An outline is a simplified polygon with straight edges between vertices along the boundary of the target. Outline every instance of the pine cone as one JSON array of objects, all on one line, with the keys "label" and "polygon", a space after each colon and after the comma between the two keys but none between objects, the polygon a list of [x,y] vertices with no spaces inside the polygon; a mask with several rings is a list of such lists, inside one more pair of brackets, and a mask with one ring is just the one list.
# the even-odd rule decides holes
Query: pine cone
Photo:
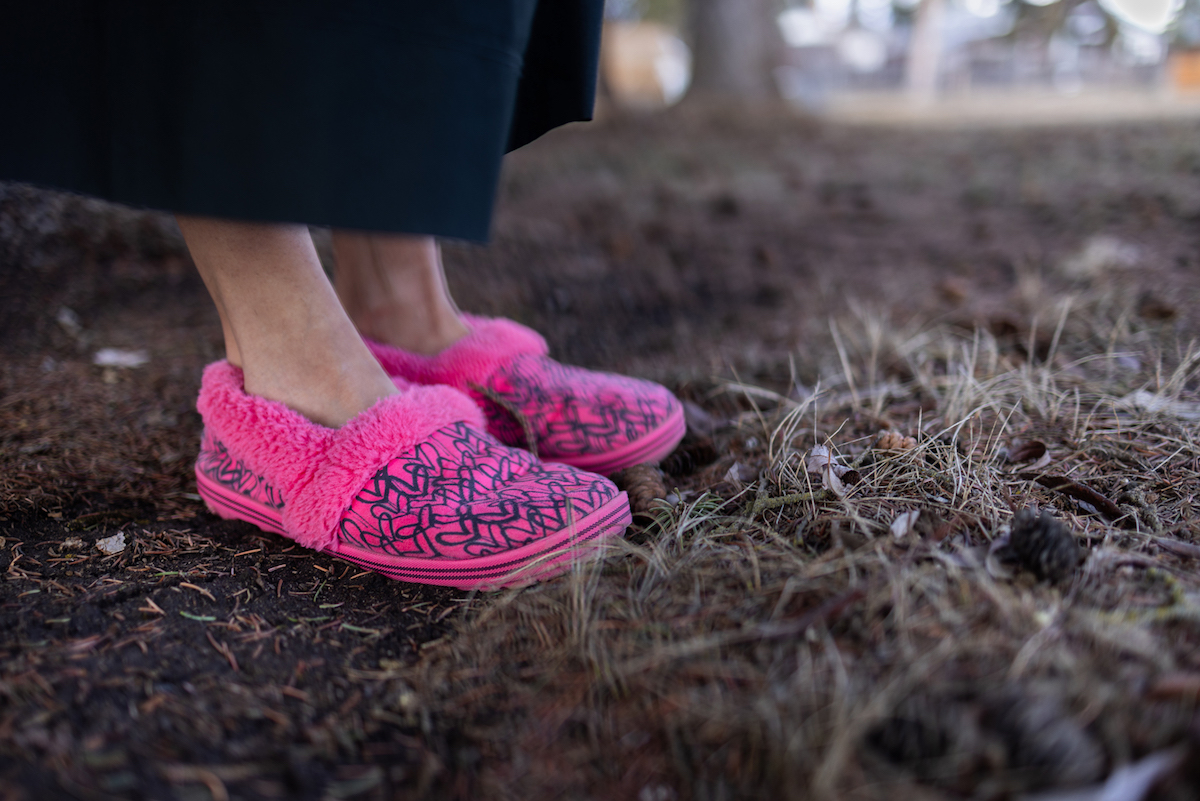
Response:
[{"label": "pine cone", "polygon": [[1027,688],[1011,687],[1000,691],[985,701],[985,720],[1004,743],[1009,770],[1024,774],[1035,782],[1072,786],[1096,781],[1104,774],[1105,757],[1103,749],[1095,737],[1075,719],[1057,696],[1046,693],[1036,693]]},{"label": "pine cone", "polygon": [[916,447],[917,443],[914,438],[905,436],[895,431],[882,431],[877,440],[876,447],[882,450],[910,450]]},{"label": "pine cone", "polygon": [[686,476],[694,473],[701,468],[715,462],[719,456],[711,437],[697,437],[688,433],[674,451],[662,460],[661,467],[664,473],[674,476]]},{"label": "pine cone", "polygon": [[867,742],[893,763],[920,767],[946,756],[953,745],[953,729],[946,727],[938,714],[937,699],[915,699],[899,706],[891,716],[881,721],[867,733]]},{"label": "pine cone", "polygon": [[629,496],[631,508],[634,515],[651,516],[654,502],[664,498],[667,494],[662,471],[653,463],[642,463],[619,471],[611,477],[618,488],[627,492]]},{"label": "pine cone", "polygon": [[929,694],[918,694],[899,703],[888,716],[868,730],[864,743],[880,756],[914,774],[923,781],[942,785],[971,769],[970,763],[979,751],[979,732],[975,714],[964,704],[952,697]]},{"label": "pine cone", "polygon": [[1038,513],[1036,509],[1026,508],[1017,513],[1012,522],[1009,548],[1022,564],[1042,579],[1055,583],[1062,581],[1070,577],[1082,559],[1083,553],[1071,531],[1060,521],[1047,512]]}]

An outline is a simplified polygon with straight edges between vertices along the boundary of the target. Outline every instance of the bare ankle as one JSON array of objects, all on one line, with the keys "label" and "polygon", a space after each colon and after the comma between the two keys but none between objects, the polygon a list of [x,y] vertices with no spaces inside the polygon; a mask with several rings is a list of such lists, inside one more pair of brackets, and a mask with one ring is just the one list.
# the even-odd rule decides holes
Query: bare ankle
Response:
[{"label": "bare ankle", "polygon": [[429,356],[436,355],[468,335],[471,331],[457,314],[435,320],[417,321],[410,316],[388,309],[380,309],[351,316],[362,335],[376,341],[411,352]]},{"label": "bare ankle", "polygon": [[378,365],[373,362],[361,365],[338,365],[329,369],[323,369],[318,364],[284,369],[254,365],[245,370],[244,388],[247,393],[280,402],[312,421],[326,427],[337,428],[372,406],[380,399],[398,392],[395,386]]},{"label": "bare ankle", "polygon": [[336,263],[335,288],[349,316],[361,334],[375,340],[410,351],[427,355],[436,354],[470,333],[449,293],[436,240],[428,237],[370,234],[335,230],[333,236]]}]

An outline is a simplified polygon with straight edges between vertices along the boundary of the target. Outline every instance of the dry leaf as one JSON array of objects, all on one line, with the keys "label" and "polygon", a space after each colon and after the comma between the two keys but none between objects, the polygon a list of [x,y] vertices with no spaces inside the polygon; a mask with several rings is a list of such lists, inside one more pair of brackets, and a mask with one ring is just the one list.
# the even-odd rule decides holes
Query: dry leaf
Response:
[{"label": "dry leaf", "polygon": [[1024,796],[1023,801],[1140,801],[1145,798],[1158,782],[1180,766],[1186,753],[1184,746],[1172,749],[1158,751],[1132,764],[1116,768],[1106,782],[1089,787]]},{"label": "dry leaf", "polygon": [[1141,249],[1136,245],[1108,235],[1098,235],[1090,238],[1079,251],[1061,264],[1061,272],[1069,278],[1082,279],[1093,279],[1110,272],[1136,267],[1140,260]]},{"label": "dry leaf", "polygon": [[857,473],[848,467],[839,463],[828,447],[821,445],[817,445],[809,452],[806,464],[807,471],[811,473],[821,473],[828,468],[840,478],[847,476],[850,473]]},{"label": "dry leaf", "polygon": [[1047,447],[1044,442],[1037,440],[1032,440],[1015,445],[1008,453],[1008,461],[1015,463],[1037,460],[1042,459],[1047,453]]},{"label": "dry leaf", "polygon": [[916,522],[920,514],[920,510],[912,510],[902,513],[895,518],[890,527],[891,534],[897,540],[903,539],[913,531]]},{"label": "dry leaf", "polygon": [[839,496],[844,495],[845,488],[833,465],[828,465],[821,471],[822,483],[823,488],[830,490]]},{"label": "dry leaf", "polygon": [[1178,316],[1180,311],[1177,304],[1151,291],[1146,291],[1141,296],[1138,303],[1138,314],[1145,319],[1163,321],[1172,319]]},{"label": "dry leaf", "polygon": [[829,448],[823,445],[813,446],[809,453],[806,462],[806,470],[810,473],[818,473],[821,477],[822,487],[831,491],[840,496],[844,494],[845,488],[841,478],[850,472],[849,468],[838,463]]},{"label": "dry leaf", "polygon": [[1047,452],[1029,467],[1030,470],[1037,471],[1041,471],[1050,465],[1053,460],[1052,455],[1048,452]]},{"label": "dry leaf", "polygon": [[107,555],[113,555],[122,552],[126,546],[126,540],[124,532],[119,532],[109,537],[97,540],[96,547],[101,551]]},{"label": "dry leaf", "polygon": [[835,463],[833,455],[827,446],[821,445],[817,445],[812,448],[807,456],[806,467],[807,471],[811,473],[820,473],[828,465]]},{"label": "dry leaf", "polygon": [[83,331],[83,327],[77,314],[71,309],[65,306],[60,308],[55,317],[56,322],[71,336],[78,338]]}]

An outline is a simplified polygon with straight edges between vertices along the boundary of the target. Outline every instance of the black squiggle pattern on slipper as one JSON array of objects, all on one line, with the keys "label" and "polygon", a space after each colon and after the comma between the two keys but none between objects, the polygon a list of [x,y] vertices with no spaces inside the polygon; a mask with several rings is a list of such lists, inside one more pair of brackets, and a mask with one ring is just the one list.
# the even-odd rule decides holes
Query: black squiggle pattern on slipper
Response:
[{"label": "black squiggle pattern on slipper", "polygon": [[228,451],[225,446],[207,431],[202,432],[200,453],[197,459],[197,468],[215,481],[234,491],[260,503],[278,510],[282,510],[285,504],[281,494],[263,477],[254,473],[240,460],[234,458]]},{"label": "black squiggle pattern on slipper", "polygon": [[[614,485],[599,476],[562,465],[541,463],[527,452],[503,446],[493,438],[462,422],[441,429],[423,443],[379,470],[352,502],[340,522],[341,541],[382,555],[458,559],[488,556],[512,550],[563,530],[613,499],[618,493]],[[276,509],[283,509],[286,500],[267,481],[231,455],[223,444],[205,431],[197,466],[205,475],[234,492]]]},{"label": "black squiggle pattern on slipper", "polygon": [[341,521],[342,541],[376,552],[399,556],[458,558],[488,556],[517,548],[564,529],[616,496],[615,486],[599,476],[556,464],[542,464],[526,452],[506,447],[463,423],[444,428],[412,452],[382,468],[357,497]]},{"label": "black squiggle pattern on slipper", "polygon": [[524,429],[508,408],[516,409],[524,416],[536,436],[538,456],[545,459],[603,454],[652,432],[670,418],[678,406],[678,401],[664,387],[647,381],[560,364],[544,356],[519,354],[490,375],[485,384],[487,393],[471,387],[466,389],[487,416],[489,432],[506,445],[526,448]]}]

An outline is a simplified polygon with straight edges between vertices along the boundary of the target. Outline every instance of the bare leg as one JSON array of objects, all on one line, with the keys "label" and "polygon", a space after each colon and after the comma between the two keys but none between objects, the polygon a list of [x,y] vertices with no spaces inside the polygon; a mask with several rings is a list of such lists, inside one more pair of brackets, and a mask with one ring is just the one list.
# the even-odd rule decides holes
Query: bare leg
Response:
[{"label": "bare leg", "polygon": [[181,216],[177,219],[193,258],[221,316],[229,361],[243,368],[246,392],[281,402],[318,423],[336,428],[397,389],[363,344],[323,272],[307,230],[304,226],[245,223],[227,220]]},{"label": "bare leg", "polygon": [[444,274],[439,247],[433,238],[359,232],[335,229],[332,236],[336,268],[334,281],[338,297],[360,333],[375,340],[413,352],[428,355],[436,354],[469,333],[449,293]]}]

